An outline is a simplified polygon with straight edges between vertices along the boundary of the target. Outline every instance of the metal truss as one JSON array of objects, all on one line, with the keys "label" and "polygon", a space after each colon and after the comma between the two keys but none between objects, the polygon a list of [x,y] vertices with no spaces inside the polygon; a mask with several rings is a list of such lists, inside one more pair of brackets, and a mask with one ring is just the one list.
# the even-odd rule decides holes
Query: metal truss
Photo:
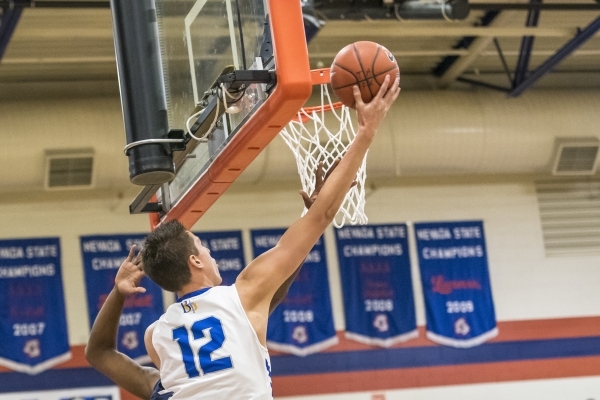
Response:
[{"label": "metal truss", "polygon": [[11,37],[17,25],[19,20],[22,13],[22,7],[16,7],[12,5],[2,8],[2,14],[0,17],[0,63],[5,52]]},{"label": "metal truss", "polygon": [[[513,75],[510,71],[497,38],[492,39],[504,69],[510,83],[510,87],[504,87],[460,76],[484,49],[487,44],[483,38],[464,38],[469,49],[475,47],[474,51],[467,56],[459,57],[447,57],[433,70],[434,74],[440,77],[438,86],[447,88],[453,80],[504,92],[511,98],[518,97],[529,88],[538,80],[576,50],[600,30],[600,16],[586,27],[578,30],[576,35],[533,71],[528,70],[534,42],[534,36],[524,36],[522,40],[516,67]],[[528,12],[525,26],[529,28],[537,26],[540,12],[545,6],[541,0],[530,0],[530,4],[526,4]],[[472,43],[478,44],[477,40],[481,42],[479,46],[471,46]],[[490,22],[497,19],[495,14]],[[487,15],[492,15],[493,11],[488,11]]]}]

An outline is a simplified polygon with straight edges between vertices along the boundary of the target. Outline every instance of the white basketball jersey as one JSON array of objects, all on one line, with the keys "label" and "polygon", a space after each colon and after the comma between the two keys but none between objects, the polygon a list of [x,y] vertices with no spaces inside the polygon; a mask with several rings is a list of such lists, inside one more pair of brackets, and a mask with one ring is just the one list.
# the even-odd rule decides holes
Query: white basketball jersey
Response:
[{"label": "white basketball jersey", "polygon": [[232,285],[199,290],[184,296],[168,308],[155,325],[152,341],[161,363],[160,374],[162,383],[165,389],[174,393],[172,400],[189,399],[273,399],[270,375],[270,360],[267,349],[261,345],[255,332],[249,321],[243,308],[236,288]]}]

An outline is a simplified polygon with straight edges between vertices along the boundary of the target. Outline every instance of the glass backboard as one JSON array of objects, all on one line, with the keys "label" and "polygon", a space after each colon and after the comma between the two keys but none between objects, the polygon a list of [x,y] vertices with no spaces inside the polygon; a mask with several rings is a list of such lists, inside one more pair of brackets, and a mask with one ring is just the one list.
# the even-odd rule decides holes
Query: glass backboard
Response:
[{"label": "glass backboard", "polygon": [[[182,131],[188,138],[199,130],[205,140],[190,140],[184,151],[174,153],[175,178],[167,184],[146,186],[130,206],[130,212],[158,211],[160,220],[177,218],[190,227],[249,164],[304,104],[312,89],[300,0],[154,0],[164,93],[169,132]],[[237,84],[236,101],[225,114],[227,96],[226,85],[216,84],[217,78],[232,71],[262,71],[273,78],[269,82]],[[145,207],[155,193],[159,206]],[[205,113],[212,106],[221,112]]]},{"label": "glass backboard", "polygon": [[[231,66],[235,70],[252,70],[273,68],[273,57],[261,57],[261,48],[269,45],[270,37],[264,0],[201,0],[193,1],[171,0],[156,0],[156,11],[169,125],[169,129],[187,130],[186,124],[189,118],[202,107],[205,94],[214,84],[216,79]],[[235,114],[225,114],[219,121],[208,142],[192,142],[187,146],[196,147],[178,168],[176,178],[169,186],[170,202],[176,203],[198,176],[205,171],[231,134],[266,96],[264,85],[254,84],[247,88],[243,99],[237,104],[241,110]]]}]

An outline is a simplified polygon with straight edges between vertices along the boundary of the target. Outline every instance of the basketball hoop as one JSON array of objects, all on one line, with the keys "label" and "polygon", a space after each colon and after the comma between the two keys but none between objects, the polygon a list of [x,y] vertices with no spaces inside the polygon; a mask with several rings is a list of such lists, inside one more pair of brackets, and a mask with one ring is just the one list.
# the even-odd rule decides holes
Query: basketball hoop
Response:
[{"label": "basketball hoop", "polygon": [[[329,69],[321,69],[311,71],[313,85],[320,85],[320,106],[302,108],[294,119],[279,133],[293,152],[296,159],[303,190],[309,194],[314,191],[315,183],[315,171],[319,163],[323,161],[323,167],[326,172],[335,161],[343,156],[356,136],[356,130],[353,125],[351,117],[351,110],[340,102],[333,102],[328,88],[329,78]],[[365,199],[366,154],[356,176],[357,184],[349,190],[333,222],[335,227],[340,228],[347,223],[352,225],[365,224],[369,221],[364,213]],[[330,116],[330,121],[326,121],[326,115]],[[304,209],[302,216],[306,213],[308,209]]]}]

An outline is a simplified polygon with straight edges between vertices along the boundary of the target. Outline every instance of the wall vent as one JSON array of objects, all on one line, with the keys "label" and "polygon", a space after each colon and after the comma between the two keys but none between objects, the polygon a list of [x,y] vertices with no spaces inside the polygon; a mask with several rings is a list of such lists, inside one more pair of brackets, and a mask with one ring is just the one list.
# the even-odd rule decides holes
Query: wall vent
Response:
[{"label": "wall vent", "polygon": [[558,143],[558,148],[552,173],[557,176],[590,175],[595,174],[600,158],[600,152],[599,150],[600,144],[597,139],[582,141],[573,141]]},{"label": "wall vent", "polygon": [[46,173],[45,186],[46,190],[57,190],[80,189],[92,188],[94,185],[94,153],[92,149],[70,149],[66,150],[46,150]]},{"label": "wall vent", "polygon": [[567,255],[600,254],[600,181],[580,180],[573,180],[565,181],[544,181],[536,182],[536,188],[546,254],[548,257]]}]

